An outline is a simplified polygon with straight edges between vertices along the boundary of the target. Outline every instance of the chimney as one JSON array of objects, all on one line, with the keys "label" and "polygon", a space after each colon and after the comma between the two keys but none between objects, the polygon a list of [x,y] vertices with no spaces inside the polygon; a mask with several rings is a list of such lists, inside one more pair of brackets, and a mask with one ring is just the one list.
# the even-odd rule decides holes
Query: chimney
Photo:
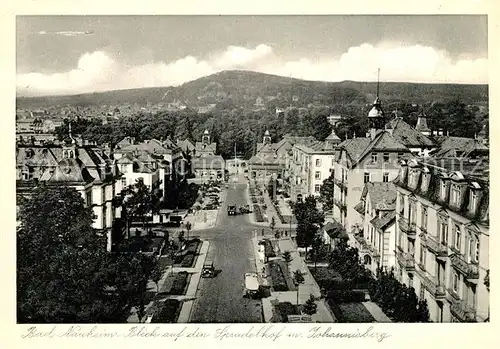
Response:
[{"label": "chimney", "polygon": [[375,138],[377,129],[373,128],[371,128],[370,131],[370,137],[373,141]]}]

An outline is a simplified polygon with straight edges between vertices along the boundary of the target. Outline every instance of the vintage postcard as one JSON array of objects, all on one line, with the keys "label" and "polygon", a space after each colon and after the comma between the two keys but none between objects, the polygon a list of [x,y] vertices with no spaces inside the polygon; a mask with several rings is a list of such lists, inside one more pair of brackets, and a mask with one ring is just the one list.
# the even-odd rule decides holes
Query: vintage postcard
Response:
[{"label": "vintage postcard", "polygon": [[490,212],[494,196],[490,184],[490,151],[494,145],[490,118],[492,69],[491,18],[484,3],[484,11],[413,13],[307,13],[174,13],[64,13],[20,10],[9,19],[14,28],[15,93],[7,138],[15,138],[15,148],[2,154],[15,158],[15,186],[9,194],[16,209],[11,230],[15,283],[12,326],[19,346],[73,340],[155,340],[154,345],[196,345],[202,341],[230,345],[258,340],[264,345],[292,345],[296,342],[343,343],[350,338],[354,346],[403,343],[409,338],[401,329],[442,340],[433,326],[439,326],[454,341],[488,347],[494,339],[459,330],[458,323],[474,323],[474,332],[488,334],[493,298],[490,294]]}]

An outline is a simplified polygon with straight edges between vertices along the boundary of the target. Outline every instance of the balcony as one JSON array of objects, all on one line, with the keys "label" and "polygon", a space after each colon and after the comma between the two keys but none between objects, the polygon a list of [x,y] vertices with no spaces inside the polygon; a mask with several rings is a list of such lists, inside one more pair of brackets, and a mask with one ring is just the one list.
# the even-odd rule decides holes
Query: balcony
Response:
[{"label": "balcony", "polygon": [[444,285],[440,284],[438,280],[426,274],[426,272],[422,270],[418,270],[417,272],[420,278],[423,285],[433,297],[437,300],[441,300],[446,298],[446,289]]},{"label": "balcony", "polygon": [[358,235],[355,235],[355,238],[357,242],[358,248],[360,252],[366,252],[370,250],[370,246],[369,245],[363,237]]},{"label": "balcony", "polygon": [[438,259],[448,258],[448,249],[445,243],[441,242],[439,242],[433,237],[429,235],[428,235],[426,239],[426,244],[427,248],[431,253],[435,254]]},{"label": "balcony", "polygon": [[333,180],[335,184],[336,184],[341,188],[347,190],[347,183],[348,185],[347,181],[339,180],[341,179],[334,178],[334,180]]},{"label": "balcony", "polygon": [[371,256],[371,257],[376,259],[380,258],[380,254],[378,250],[378,249],[371,245],[369,245],[368,248],[369,253]]},{"label": "balcony", "polygon": [[410,223],[409,222],[407,219],[401,216],[399,219],[399,226],[400,230],[404,232],[410,237],[414,237],[416,234],[416,225],[414,222]]},{"label": "balcony", "polygon": [[454,267],[460,272],[464,275],[467,281],[473,283],[477,283],[479,279],[479,270],[478,265],[473,263],[469,263],[463,259],[461,255],[457,254],[452,254],[450,258],[453,268]]},{"label": "balcony", "polygon": [[333,200],[334,204],[342,210],[346,210],[347,208],[346,204],[340,200],[334,198]]},{"label": "balcony", "polygon": [[399,263],[408,271],[414,271],[415,269],[415,262],[414,257],[410,254],[406,252],[403,252],[400,248],[397,252],[397,258]]},{"label": "balcony", "polygon": [[452,302],[450,309],[451,313],[461,321],[464,322],[475,322],[476,318],[476,313],[474,309],[469,306],[463,301],[455,301],[457,302]]}]

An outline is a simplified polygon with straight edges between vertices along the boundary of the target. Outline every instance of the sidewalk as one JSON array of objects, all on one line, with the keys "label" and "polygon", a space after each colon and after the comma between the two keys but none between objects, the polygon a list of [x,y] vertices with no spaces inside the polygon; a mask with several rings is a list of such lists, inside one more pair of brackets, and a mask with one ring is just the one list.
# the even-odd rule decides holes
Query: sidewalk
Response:
[{"label": "sidewalk", "polygon": [[370,313],[372,315],[376,322],[386,323],[390,323],[392,322],[385,314],[376,303],[370,301],[368,302],[361,302]]},{"label": "sidewalk", "polygon": [[[278,239],[279,251],[280,255],[285,251],[289,251],[293,258],[290,264],[290,272],[293,273],[297,269],[302,272],[305,280],[299,287],[299,300],[298,304],[304,304],[309,298],[311,293],[318,298],[320,297],[320,290],[317,284],[303,260],[299,255],[293,243],[290,238]],[[270,322],[273,315],[273,311],[272,301],[285,302],[289,302],[293,304],[297,304],[297,291],[287,291],[285,292],[272,292],[270,297],[264,298],[262,300],[264,319],[265,322]],[[331,323],[335,322],[335,318],[321,298],[317,303],[317,313],[312,316],[312,322]],[[259,253],[257,244],[260,239],[265,238],[274,239],[274,237],[257,235],[253,237],[252,242],[254,246],[256,267],[260,277],[261,284],[266,281],[271,283],[270,277],[262,277],[262,270],[264,264]]]},{"label": "sidewalk", "polygon": [[188,323],[193,305],[195,300],[198,287],[201,277],[201,271],[205,262],[210,243],[208,241],[204,241],[200,250],[200,252],[194,268],[185,268],[177,267],[173,268],[173,271],[176,272],[186,271],[192,273],[191,278],[186,294],[183,299],[184,301],[178,318],[177,323]]}]

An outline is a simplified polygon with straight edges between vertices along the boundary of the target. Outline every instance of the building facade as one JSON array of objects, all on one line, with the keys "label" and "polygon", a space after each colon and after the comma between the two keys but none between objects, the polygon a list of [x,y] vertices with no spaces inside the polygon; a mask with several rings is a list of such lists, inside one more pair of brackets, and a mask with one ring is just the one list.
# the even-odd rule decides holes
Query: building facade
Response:
[{"label": "building facade", "polygon": [[427,300],[431,320],[435,322],[480,322],[489,321],[489,178],[482,176],[465,175],[458,171],[442,168],[413,160],[409,162],[403,162],[398,176],[395,182],[397,190],[396,209],[396,251],[397,255],[396,274],[400,281],[415,288],[418,296]]}]

